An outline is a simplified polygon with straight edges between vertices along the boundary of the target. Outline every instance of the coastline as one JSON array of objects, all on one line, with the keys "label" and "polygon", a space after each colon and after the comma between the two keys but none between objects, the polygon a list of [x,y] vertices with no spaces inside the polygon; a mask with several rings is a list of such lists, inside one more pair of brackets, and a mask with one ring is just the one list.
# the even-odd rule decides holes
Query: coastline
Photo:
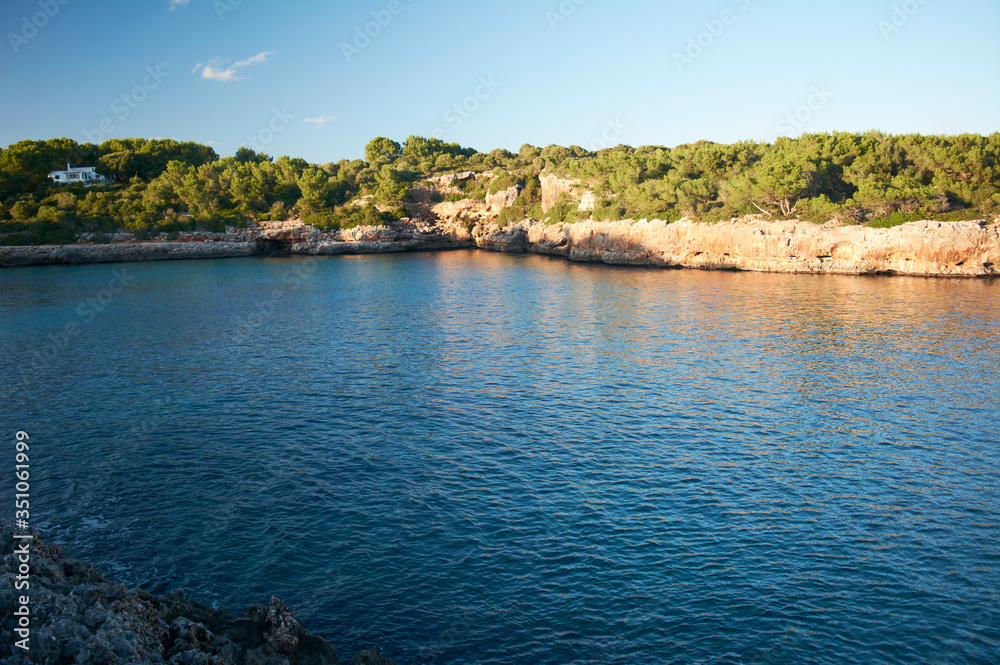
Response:
[{"label": "coastline", "polygon": [[104,263],[209,258],[226,258],[252,256],[259,253],[259,247],[254,242],[207,242],[203,243],[183,242],[137,242],[135,243],[52,245],[5,247],[0,248],[0,267]]},{"label": "coastline", "polygon": [[889,228],[876,228],[792,221],[772,221],[755,216],[714,223],[702,223],[684,219],[674,223],[652,220],[601,222],[591,220],[549,225],[531,218],[502,228],[487,215],[478,215],[473,205],[435,209],[433,217],[405,220],[390,226],[372,226],[325,232],[295,220],[265,223],[246,229],[230,229],[225,233],[193,234],[181,241],[128,242],[128,237],[115,243],[0,247],[0,267],[258,256],[278,253],[313,256],[479,248],[508,253],[532,253],[562,257],[572,261],[641,266],[764,272],[979,277],[997,276],[1000,263],[1000,225],[984,221],[946,222],[920,221]]}]

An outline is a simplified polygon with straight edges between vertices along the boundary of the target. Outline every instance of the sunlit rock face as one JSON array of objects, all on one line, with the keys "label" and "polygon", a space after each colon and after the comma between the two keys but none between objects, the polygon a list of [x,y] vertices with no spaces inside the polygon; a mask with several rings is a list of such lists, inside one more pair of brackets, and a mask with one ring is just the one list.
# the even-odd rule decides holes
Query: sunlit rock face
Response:
[{"label": "sunlit rock face", "polygon": [[559,195],[566,194],[570,202],[577,204],[580,210],[592,209],[595,200],[592,194],[587,199],[588,189],[580,180],[561,178],[553,174],[540,175],[542,202],[542,210],[546,212],[556,205]]},{"label": "sunlit rock face", "polygon": [[501,230],[493,225],[482,226],[474,238],[478,246],[501,251],[523,251],[564,256],[572,260],[623,264],[784,272],[864,274],[887,273],[930,275],[980,276],[995,274],[1000,257],[1000,226],[977,222],[913,222],[889,229],[747,218],[711,224],[683,221],[670,224],[656,220],[605,222],[583,221],[572,224],[546,225],[530,219]]},{"label": "sunlit rock face", "polygon": [[685,220],[672,223],[656,220],[604,222],[585,220],[570,224],[547,224],[532,218],[500,228],[496,217],[517,195],[515,186],[486,201],[469,199],[427,205],[413,204],[412,217],[390,225],[323,231],[294,220],[267,223],[236,232],[169,242],[125,242],[29,247],[0,247],[0,266],[233,257],[278,251],[309,255],[393,252],[477,247],[502,252],[527,252],[562,256],[572,260],[621,264],[798,273],[893,274],[952,276],[983,276],[996,274],[1000,258],[1000,225],[983,221],[943,222],[921,221],[886,229],[828,223],[821,225],[798,221],[772,221],[755,216],[708,224]]},{"label": "sunlit rock face", "polygon": [[487,194],[485,201],[490,208],[495,211],[499,211],[513,206],[520,194],[523,188],[519,185],[514,185],[507,189],[491,194]]}]

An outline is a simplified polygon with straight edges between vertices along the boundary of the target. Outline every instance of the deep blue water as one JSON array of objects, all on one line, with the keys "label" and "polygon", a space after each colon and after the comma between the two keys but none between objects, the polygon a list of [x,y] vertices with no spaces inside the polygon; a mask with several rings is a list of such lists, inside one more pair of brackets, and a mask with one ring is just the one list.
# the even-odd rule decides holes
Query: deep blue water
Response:
[{"label": "deep blue water", "polygon": [[[344,657],[373,644],[404,663],[997,663],[1000,655],[1000,281],[793,275],[623,269],[477,252],[318,259],[250,259],[0,270],[0,416],[6,438],[21,428],[32,434],[33,525],[108,576],[158,592],[181,589],[202,602],[237,610],[276,594]],[[121,269],[127,284],[116,293],[106,289]],[[0,488],[12,494],[11,474],[4,473]]]}]

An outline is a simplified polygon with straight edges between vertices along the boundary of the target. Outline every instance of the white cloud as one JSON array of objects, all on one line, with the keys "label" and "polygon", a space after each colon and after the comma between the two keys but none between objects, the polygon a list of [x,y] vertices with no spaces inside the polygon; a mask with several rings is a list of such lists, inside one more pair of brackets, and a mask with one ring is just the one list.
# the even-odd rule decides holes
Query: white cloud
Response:
[{"label": "white cloud", "polygon": [[274,51],[265,51],[245,60],[237,61],[233,67],[240,68],[264,62],[266,58],[275,53]]},{"label": "white cloud", "polygon": [[315,118],[305,118],[304,121],[310,123],[314,124],[316,129],[320,129],[328,123],[336,120],[338,116],[326,114]]},{"label": "white cloud", "polygon": [[180,7],[185,7],[189,4],[190,0],[168,0],[169,7],[168,11],[173,11]]},{"label": "white cloud", "polygon": [[223,81],[225,82],[246,79],[237,75],[237,70],[246,67],[262,63],[276,51],[265,51],[247,59],[238,61],[228,66],[223,66],[224,60],[218,56],[207,62],[198,63],[193,69],[192,73],[199,72],[202,79]]},{"label": "white cloud", "polygon": [[241,80],[236,75],[236,70],[235,66],[225,69],[221,69],[217,66],[221,63],[221,58],[216,58],[206,63],[200,63],[194,67],[193,72],[201,70],[201,78],[206,79],[224,81]]}]

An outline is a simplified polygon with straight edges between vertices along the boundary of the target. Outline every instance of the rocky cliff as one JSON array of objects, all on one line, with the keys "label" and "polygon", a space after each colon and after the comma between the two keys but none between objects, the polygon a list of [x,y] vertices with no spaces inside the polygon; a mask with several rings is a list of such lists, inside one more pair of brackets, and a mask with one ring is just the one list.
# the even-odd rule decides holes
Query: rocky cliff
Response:
[{"label": "rocky cliff", "polygon": [[290,244],[289,249],[292,254],[325,255],[348,254],[369,254],[466,248],[472,246],[471,237],[463,224],[453,224],[449,226],[409,222],[389,226],[359,227],[313,236],[305,236]]},{"label": "rocky cliff", "polygon": [[[0,628],[5,636],[0,645],[0,665],[13,665],[21,663],[95,665],[122,663],[188,665],[340,665],[335,651],[324,639],[307,633],[283,603],[273,596],[266,605],[257,603],[236,617],[186,599],[181,593],[158,596],[106,580],[87,563],[64,557],[60,548],[35,538],[30,547],[29,589],[16,592],[30,598],[29,652],[19,649],[9,637],[15,635],[15,582],[16,556],[10,523],[0,523]],[[356,655],[350,665],[395,665],[372,649]]]},{"label": "rocky cliff", "polygon": [[914,222],[888,229],[788,221],[770,221],[754,217],[711,224],[683,220],[672,224],[656,220],[608,222],[583,221],[572,224],[546,225],[530,219],[501,230],[495,224],[478,226],[472,232],[477,246],[499,251],[528,252],[561,256],[576,261],[592,261],[617,264],[798,273],[893,274],[951,276],[983,276],[996,274],[1000,259],[1000,226],[983,222]]},{"label": "rocky cliff", "polygon": [[126,242],[33,247],[0,247],[0,266],[243,256],[278,251],[310,255],[360,254],[453,249],[476,247],[504,252],[527,252],[565,257],[570,260],[635,265],[800,273],[891,274],[947,276],[984,276],[997,274],[1000,256],[1000,227],[994,222],[914,222],[887,229],[829,223],[821,225],[798,221],[772,221],[754,216],[711,224],[682,220],[671,224],[657,220],[599,222],[591,220],[553,225],[530,219],[500,229],[496,218],[516,193],[516,189],[499,193],[488,201],[466,199],[459,201],[411,205],[413,217],[392,225],[323,231],[294,220],[268,223],[226,233],[187,238],[185,242]]},{"label": "rocky cliff", "polygon": [[144,261],[178,259],[215,258],[250,256],[259,253],[261,249],[256,242],[163,242],[96,244],[0,247],[0,266],[14,266]]},{"label": "rocky cliff", "polygon": [[540,178],[542,201],[542,210],[547,212],[556,204],[560,194],[565,194],[570,203],[577,205],[579,210],[584,211],[594,210],[595,204],[595,198],[593,192],[589,190],[585,184],[578,180],[567,178],[561,178],[553,174],[542,174]]}]

